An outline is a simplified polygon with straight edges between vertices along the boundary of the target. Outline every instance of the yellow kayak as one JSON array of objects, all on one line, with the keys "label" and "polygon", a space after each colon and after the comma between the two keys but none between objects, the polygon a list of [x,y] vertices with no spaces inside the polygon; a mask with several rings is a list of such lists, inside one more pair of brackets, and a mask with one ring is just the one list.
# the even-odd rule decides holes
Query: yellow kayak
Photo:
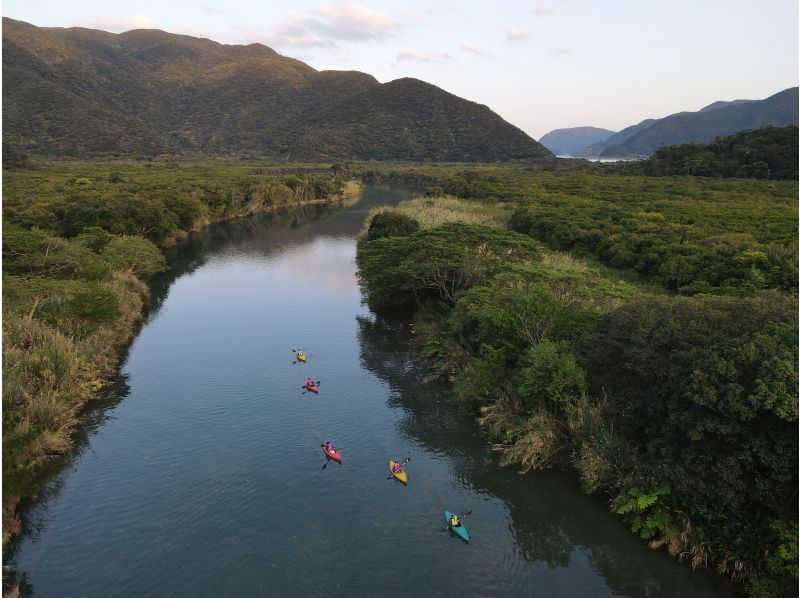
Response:
[{"label": "yellow kayak", "polygon": [[297,360],[304,363],[306,362],[306,358],[305,354],[301,351],[297,350],[296,352],[296,356]]},{"label": "yellow kayak", "polygon": [[392,476],[407,486],[408,480],[407,474],[404,469],[401,468],[399,472],[395,472],[394,469],[395,461],[391,460],[390,459],[389,464],[390,474],[391,472]]}]

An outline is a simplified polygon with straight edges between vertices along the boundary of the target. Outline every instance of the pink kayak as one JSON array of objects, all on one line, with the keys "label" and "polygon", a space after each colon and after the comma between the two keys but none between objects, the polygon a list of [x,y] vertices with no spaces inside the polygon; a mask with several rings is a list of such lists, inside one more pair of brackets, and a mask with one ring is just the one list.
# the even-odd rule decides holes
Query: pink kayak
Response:
[{"label": "pink kayak", "polygon": [[319,388],[317,384],[313,383],[313,381],[311,382],[307,382],[303,385],[307,390],[312,392],[318,394]]},{"label": "pink kayak", "polygon": [[339,451],[334,447],[330,445],[323,444],[322,447],[325,454],[327,458],[333,459],[339,463],[342,463],[342,457]]}]

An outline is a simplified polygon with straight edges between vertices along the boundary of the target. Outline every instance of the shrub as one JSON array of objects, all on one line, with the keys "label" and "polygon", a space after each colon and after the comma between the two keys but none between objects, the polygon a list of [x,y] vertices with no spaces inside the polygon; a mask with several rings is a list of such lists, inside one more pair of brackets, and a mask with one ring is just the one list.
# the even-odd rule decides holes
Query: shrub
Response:
[{"label": "shrub", "polygon": [[372,240],[385,237],[407,236],[419,230],[420,226],[417,220],[396,211],[384,211],[376,214],[372,219],[368,229],[367,240]]}]

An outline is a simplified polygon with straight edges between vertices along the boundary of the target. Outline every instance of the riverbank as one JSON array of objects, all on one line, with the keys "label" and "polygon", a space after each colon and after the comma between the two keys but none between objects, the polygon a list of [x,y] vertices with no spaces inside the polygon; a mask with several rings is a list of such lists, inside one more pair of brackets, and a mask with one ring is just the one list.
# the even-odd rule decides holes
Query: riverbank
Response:
[{"label": "riverbank", "polygon": [[[485,168],[482,173],[451,173],[428,192],[432,196],[375,213],[361,236],[358,255],[359,277],[370,306],[378,310],[402,306],[415,308],[415,336],[428,368],[451,384],[455,404],[478,419],[506,464],[530,470],[554,467],[576,469],[587,492],[604,495],[636,534],[696,567],[712,568],[743,584],[753,596],[790,595],[796,584],[796,435],[797,307],[792,295],[782,291],[796,281],[796,266],[770,278],[735,269],[744,263],[722,253],[702,258],[727,271],[726,283],[717,286],[701,269],[684,272],[696,289],[715,290],[719,295],[675,296],[666,277],[638,275],[625,281],[592,263],[537,245],[530,237],[561,247],[577,221],[571,212],[578,201],[596,211],[604,201],[587,202],[581,196],[597,194],[596,177],[553,179],[546,175],[530,176],[534,184],[520,185],[529,174],[505,179]],[[650,194],[625,199],[623,187],[613,190],[628,212],[658,205],[658,222],[671,222],[690,210],[703,235],[726,234],[732,226],[757,228],[746,217],[723,212],[722,206],[685,199],[697,181],[655,182],[606,178],[605,189],[628,182],[641,190],[650,184]],[[753,184],[763,198],[736,196],[737,183],[729,185],[727,209],[751,209],[761,200],[773,234],[797,229],[796,215],[780,197],[768,198],[784,185]],[[531,222],[563,222],[556,237],[548,227],[524,226],[527,236],[498,228],[498,206],[513,202],[511,226],[538,209]],[[445,187],[459,187],[472,201],[436,198]],[[638,239],[662,227],[651,218],[639,221]],[[785,237],[757,239],[771,244],[770,254],[781,253]],[[595,235],[602,238],[603,212],[595,212]],[[711,187],[720,200],[726,197],[726,184]],[[683,228],[685,253],[693,231]],[[704,248],[683,255],[695,261]],[[728,384],[738,389],[734,395],[724,391]],[[616,207],[616,223],[626,220]],[[671,198],[652,194],[662,188]]]},{"label": "riverbank", "polygon": [[100,396],[119,366],[120,359],[147,307],[147,278],[167,266],[156,246],[165,248],[215,222],[297,206],[339,202],[346,206],[357,200],[362,188],[356,181],[344,181],[331,174],[265,176],[256,174],[253,166],[56,163],[28,171],[5,171],[4,178],[3,433],[3,545],[22,530],[17,511],[21,501],[33,499],[58,470],[70,446],[79,411],[90,401]]}]

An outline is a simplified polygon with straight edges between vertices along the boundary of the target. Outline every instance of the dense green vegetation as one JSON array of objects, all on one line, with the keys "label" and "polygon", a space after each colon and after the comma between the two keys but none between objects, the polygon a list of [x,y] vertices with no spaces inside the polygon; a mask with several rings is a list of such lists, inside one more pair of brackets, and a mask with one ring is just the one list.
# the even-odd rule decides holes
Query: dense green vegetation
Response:
[{"label": "dense green vegetation", "polygon": [[88,227],[101,227],[113,234],[140,236],[156,242],[161,242],[209,221],[240,216],[301,202],[330,199],[343,192],[343,180],[331,175],[285,175],[255,174],[259,169],[249,164],[121,163],[70,163],[39,167],[34,171],[9,170],[4,177],[4,218],[26,228],[35,227],[72,238]]},{"label": "dense green vegetation", "polygon": [[780,127],[768,127],[744,131],[719,139],[707,144],[691,144],[663,147],[647,160],[623,165],[627,170],[653,176],[688,175],[700,176],[798,180],[798,126]]},{"label": "dense green vegetation", "polygon": [[[166,244],[211,221],[235,217],[288,205],[329,201],[359,192],[356,185],[332,174],[303,174],[303,167],[274,169],[244,165],[182,164],[37,164],[35,170],[7,170],[4,175],[3,247],[3,542],[20,529],[14,513],[20,499],[33,497],[56,470],[59,458],[69,449],[78,411],[89,400],[97,397],[116,370],[121,350],[130,338],[149,294],[143,280],[166,268],[165,259],[155,244]],[[300,174],[269,174],[293,169]]]},{"label": "dense green vegetation", "polygon": [[[396,222],[411,220],[423,227],[396,227],[381,235],[362,235],[357,256],[361,285],[372,308],[380,310],[404,306],[416,309],[414,331],[433,375],[450,380],[458,406],[476,415],[506,462],[528,470],[551,467],[576,468],[587,492],[601,493],[639,536],[698,567],[710,567],[742,583],[753,596],[791,596],[797,586],[797,375],[798,369],[796,276],[797,184],[672,178],[561,176],[490,167],[471,169],[423,167],[413,174],[431,184],[431,194],[454,190],[471,201],[444,199],[448,210],[437,208],[440,198],[419,199],[399,207]],[[638,259],[614,261],[596,248],[626,241],[633,255],[642,254],[647,237],[666,240],[659,248],[663,264],[678,256],[703,266],[688,284],[672,285],[660,270],[637,269]],[[497,215],[509,201],[517,207],[510,220],[553,248],[583,249],[586,261],[541,246],[528,235],[498,228]],[[772,262],[773,271],[742,262],[750,251],[786,255],[786,262]],[[586,230],[595,231],[596,243],[581,245]],[[391,169],[374,169],[371,177],[392,177]],[[705,239],[722,248],[710,253]],[[426,208],[438,215],[426,219]]]},{"label": "dense green vegetation", "polygon": [[629,269],[682,294],[715,293],[748,293],[755,290],[774,288],[790,291],[797,288],[797,183],[785,181],[716,180],[697,177],[654,177],[607,175],[597,176],[571,172],[548,173],[514,167],[484,166],[466,169],[458,166],[431,166],[406,169],[363,166],[361,172],[367,180],[402,180],[428,186],[431,195],[448,194],[495,205],[514,203],[511,227],[544,242],[550,247],[592,257],[612,268]]},{"label": "dense green vegetation", "polygon": [[230,156],[296,160],[377,159],[476,161],[553,158],[547,149],[482,105],[459,98],[423,81],[406,78],[381,84],[373,76],[353,71],[320,71],[259,44],[236,46],[154,30],[135,30],[117,35],[92,29],[41,28],[4,17],[3,24],[3,132],[16,136],[20,149],[36,156],[84,159],[93,157]]}]

